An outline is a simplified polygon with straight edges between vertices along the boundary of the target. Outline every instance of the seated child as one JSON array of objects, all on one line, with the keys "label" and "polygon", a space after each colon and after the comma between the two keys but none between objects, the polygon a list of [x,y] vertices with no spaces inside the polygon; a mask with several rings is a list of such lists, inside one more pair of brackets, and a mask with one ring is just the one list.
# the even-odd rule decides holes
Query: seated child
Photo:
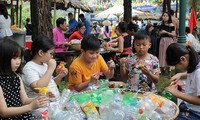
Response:
[{"label": "seated child", "polygon": [[81,43],[81,55],[74,60],[70,66],[69,71],[69,81],[68,85],[71,90],[75,90],[79,92],[83,90],[92,84],[95,84],[99,78],[100,74],[103,73],[106,77],[107,78],[112,78],[114,74],[114,70],[115,66],[114,62],[111,60],[112,61],[108,61],[107,65],[106,63],[101,55],[99,55],[100,43],[98,40],[98,38],[93,35],[89,35],[86,37],[84,37]]}]

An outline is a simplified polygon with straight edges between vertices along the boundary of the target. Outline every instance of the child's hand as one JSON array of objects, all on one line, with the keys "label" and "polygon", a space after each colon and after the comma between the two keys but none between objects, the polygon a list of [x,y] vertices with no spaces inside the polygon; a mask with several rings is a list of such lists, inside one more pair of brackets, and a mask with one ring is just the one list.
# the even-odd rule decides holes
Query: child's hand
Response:
[{"label": "child's hand", "polygon": [[179,92],[174,85],[170,86],[169,86],[164,89],[169,92],[173,95],[175,96],[179,94],[180,90]]},{"label": "child's hand", "polygon": [[111,60],[107,62],[107,64],[110,70],[114,69],[115,68],[115,64],[113,60]]},{"label": "child's hand", "polygon": [[101,74],[97,72],[93,74],[92,74],[91,78],[90,83],[95,84],[96,84],[98,79],[99,79],[100,75]]},{"label": "child's hand", "polygon": [[59,75],[61,78],[65,77],[68,73],[68,69],[64,67],[64,68],[61,69],[59,73]]},{"label": "child's hand", "polygon": [[148,67],[145,66],[141,67],[141,69],[142,73],[148,76],[150,73],[150,71],[146,68]]},{"label": "child's hand", "polygon": [[31,102],[30,105],[32,109],[35,109],[46,106],[49,104],[49,99],[45,96],[40,96],[38,97]]},{"label": "child's hand", "polygon": [[120,62],[120,66],[125,66],[125,65],[127,62],[127,58],[124,57],[119,60]]},{"label": "child's hand", "polygon": [[181,74],[179,73],[175,75],[170,78],[171,83],[173,80],[176,84],[179,79],[180,81],[181,75]]},{"label": "child's hand", "polygon": [[55,59],[50,59],[48,63],[47,64],[49,69],[51,69],[55,70],[57,64]]}]

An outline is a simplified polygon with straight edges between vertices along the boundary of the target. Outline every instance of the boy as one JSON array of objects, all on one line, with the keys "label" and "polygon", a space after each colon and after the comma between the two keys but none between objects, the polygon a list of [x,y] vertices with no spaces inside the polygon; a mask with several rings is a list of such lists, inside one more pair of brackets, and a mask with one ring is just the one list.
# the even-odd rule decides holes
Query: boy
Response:
[{"label": "boy", "polygon": [[78,91],[79,92],[83,90],[92,84],[96,84],[98,79],[99,79],[100,74],[103,73],[106,77],[107,78],[112,78],[114,74],[114,70],[115,66],[114,62],[112,60],[110,61],[106,64],[102,56],[100,55],[99,54],[100,43],[98,39],[98,38],[93,35],[89,35],[85,37],[84,37],[81,43],[81,55],[72,62],[69,69],[69,89]]}]

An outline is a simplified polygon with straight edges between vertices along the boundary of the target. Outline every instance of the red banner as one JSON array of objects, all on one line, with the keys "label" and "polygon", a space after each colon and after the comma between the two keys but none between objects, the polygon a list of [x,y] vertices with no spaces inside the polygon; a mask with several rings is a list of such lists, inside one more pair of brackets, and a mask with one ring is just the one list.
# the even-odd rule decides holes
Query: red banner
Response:
[{"label": "red banner", "polygon": [[196,13],[194,8],[192,8],[191,16],[189,22],[190,32],[192,32],[194,28],[195,27],[197,22]]}]

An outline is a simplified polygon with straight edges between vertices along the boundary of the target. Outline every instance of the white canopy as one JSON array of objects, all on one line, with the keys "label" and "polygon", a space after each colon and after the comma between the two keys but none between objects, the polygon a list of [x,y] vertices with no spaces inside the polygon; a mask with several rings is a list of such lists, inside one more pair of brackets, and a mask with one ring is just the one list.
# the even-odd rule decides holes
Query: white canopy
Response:
[{"label": "white canopy", "polygon": [[[123,15],[124,11],[124,6],[122,5],[118,5],[120,4],[116,5],[106,10],[95,15],[95,18],[111,18],[118,17],[122,15]],[[142,14],[144,13],[141,11],[136,10],[132,9],[132,16]]]}]

